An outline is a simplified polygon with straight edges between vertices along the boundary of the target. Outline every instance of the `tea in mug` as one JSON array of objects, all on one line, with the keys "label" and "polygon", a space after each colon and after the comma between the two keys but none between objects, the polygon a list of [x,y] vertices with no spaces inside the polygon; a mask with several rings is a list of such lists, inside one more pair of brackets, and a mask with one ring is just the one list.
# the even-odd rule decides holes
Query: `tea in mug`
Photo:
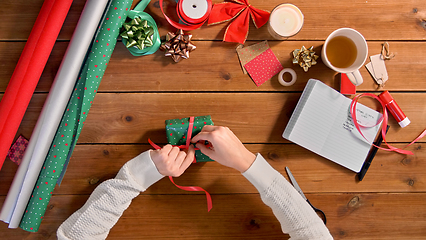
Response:
[{"label": "tea in mug", "polygon": [[338,68],[346,68],[351,66],[355,62],[357,55],[357,49],[355,44],[350,38],[343,36],[337,36],[331,39],[330,39],[326,47],[326,52],[327,58],[332,65]]}]

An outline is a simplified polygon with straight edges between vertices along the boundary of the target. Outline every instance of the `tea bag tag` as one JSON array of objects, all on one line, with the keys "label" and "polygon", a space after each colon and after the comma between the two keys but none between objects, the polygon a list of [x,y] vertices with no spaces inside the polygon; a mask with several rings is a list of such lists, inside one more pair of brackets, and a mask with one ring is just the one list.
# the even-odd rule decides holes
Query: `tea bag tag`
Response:
[{"label": "tea bag tag", "polygon": [[381,54],[376,54],[378,55],[370,56],[370,63],[366,64],[366,67],[378,85],[383,86],[388,79],[388,74],[386,68],[384,59]]}]

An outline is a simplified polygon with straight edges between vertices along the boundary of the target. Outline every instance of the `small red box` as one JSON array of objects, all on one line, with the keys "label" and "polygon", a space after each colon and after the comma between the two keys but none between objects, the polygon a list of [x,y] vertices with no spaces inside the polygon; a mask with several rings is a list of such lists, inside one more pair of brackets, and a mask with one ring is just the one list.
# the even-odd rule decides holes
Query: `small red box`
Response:
[{"label": "small red box", "polygon": [[15,142],[11,147],[8,152],[7,157],[18,165],[19,165],[23,157],[25,151],[28,145],[28,140],[21,135],[20,135]]},{"label": "small red box", "polygon": [[352,95],[356,93],[356,87],[349,79],[346,74],[342,73],[339,73],[340,77],[340,93],[341,93],[345,95]]}]

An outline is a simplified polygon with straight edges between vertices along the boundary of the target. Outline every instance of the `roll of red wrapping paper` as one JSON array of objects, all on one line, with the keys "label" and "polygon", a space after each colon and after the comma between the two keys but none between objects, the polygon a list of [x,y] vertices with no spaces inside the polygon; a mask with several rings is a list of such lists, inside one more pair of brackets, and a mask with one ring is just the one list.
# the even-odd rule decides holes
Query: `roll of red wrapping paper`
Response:
[{"label": "roll of red wrapping paper", "polygon": [[104,74],[116,44],[119,31],[127,16],[132,4],[132,0],[123,0],[119,1],[112,1],[102,18],[102,21],[94,38],[84,64],[80,71],[77,81],[68,103],[45,160],[41,171],[39,175],[24,213],[19,225],[22,229],[32,232],[37,232],[45,213],[56,184],[62,179],[73,151],[75,147]]},{"label": "roll of red wrapping paper", "polygon": [[9,223],[9,228],[17,228],[23,215],[38,177],[59,125],[60,121],[65,110],[85,59],[88,51],[103,15],[109,0],[87,0],[61,63],[41,112],[32,133],[30,140],[18,169],[15,174],[14,178],[0,212],[0,220]]},{"label": "roll of red wrapping paper", "polygon": [[210,14],[212,8],[212,4],[211,0],[181,0],[177,1],[176,11],[179,18],[184,24],[179,23],[169,18],[166,14],[163,9],[163,0],[159,0],[160,7],[163,14],[166,20],[175,28],[184,30],[188,31],[190,30],[194,30],[202,26],[207,20]]},{"label": "roll of red wrapping paper", "polygon": [[0,169],[1,169],[8,151],[12,143],[26,110],[55,43],[73,0],[45,0],[39,13],[30,35],[10,80],[4,95],[0,103]]}]

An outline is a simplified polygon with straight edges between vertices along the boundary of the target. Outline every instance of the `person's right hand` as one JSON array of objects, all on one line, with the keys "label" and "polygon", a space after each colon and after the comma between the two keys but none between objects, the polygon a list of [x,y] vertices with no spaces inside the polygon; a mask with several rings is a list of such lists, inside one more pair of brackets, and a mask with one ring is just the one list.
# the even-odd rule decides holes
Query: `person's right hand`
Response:
[{"label": "person's right hand", "polygon": [[[221,164],[235,169],[243,173],[249,168],[254,161],[256,157],[254,154],[247,150],[241,142],[233,132],[227,127],[205,125],[200,133],[193,137],[191,141],[196,144],[196,147],[200,149],[202,153],[203,153],[212,159]],[[210,144],[206,145],[202,143],[207,140]]]}]

